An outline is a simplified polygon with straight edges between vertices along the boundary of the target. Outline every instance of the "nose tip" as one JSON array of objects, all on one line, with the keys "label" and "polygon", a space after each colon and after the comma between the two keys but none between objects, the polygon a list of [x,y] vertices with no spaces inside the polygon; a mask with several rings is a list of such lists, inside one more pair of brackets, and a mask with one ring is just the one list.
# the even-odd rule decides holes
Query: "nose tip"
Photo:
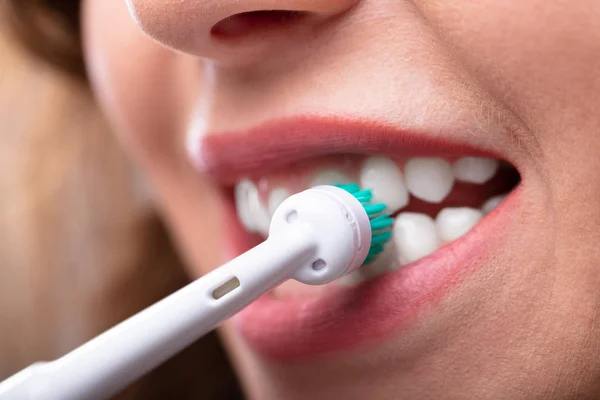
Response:
[{"label": "nose tip", "polygon": [[183,0],[175,1],[153,0],[127,0],[130,12],[141,29],[159,43],[176,50],[201,57],[214,59],[237,58],[242,59],[251,55],[259,55],[275,47],[278,42],[291,40],[297,34],[308,31],[313,27],[343,13],[353,7],[360,0]]}]

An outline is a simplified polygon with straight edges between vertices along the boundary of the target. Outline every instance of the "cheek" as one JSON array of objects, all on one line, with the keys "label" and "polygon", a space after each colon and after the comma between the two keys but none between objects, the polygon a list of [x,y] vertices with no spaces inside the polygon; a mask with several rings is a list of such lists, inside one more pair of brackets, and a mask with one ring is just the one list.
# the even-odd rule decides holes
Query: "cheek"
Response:
[{"label": "cheek", "polygon": [[86,0],[83,13],[85,55],[92,87],[102,109],[121,140],[134,155],[143,159],[152,158],[155,163],[157,157],[165,158],[172,152],[179,152],[178,146],[185,141],[183,137],[194,108],[200,89],[201,66],[198,61],[175,53],[158,45],[139,30],[129,13],[125,2],[121,0]]},{"label": "cheek", "polygon": [[217,252],[220,235],[219,195],[202,176],[197,174],[185,156],[185,135],[203,92],[201,63],[196,59],[177,54],[156,44],[139,30],[130,16],[124,0],[85,0],[83,14],[85,54],[91,86],[100,106],[127,153],[136,161],[150,181],[157,201],[170,226],[180,250],[192,269],[192,274],[199,275],[210,266],[219,264],[221,255]]},{"label": "cheek", "polygon": [[[562,136],[565,127],[561,119],[567,112],[587,120],[598,117],[596,108],[600,86],[600,34],[599,3],[594,0],[584,0],[571,2],[555,0],[504,1],[484,0],[479,1],[459,0],[450,2],[443,0],[419,1],[428,17],[453,46],[470,72],[484,84],[487,89],[507,104],[535,131],[543,131],[547,136],[554,131]],[[542,141],[555,139],[550,137],[542,137]]]},{"label": "cheek", "polygon": [[[600,161],[597,156],[600,146],[600,135],[595,135],[600,125],[600,72],[600,3],[595,0],[564,1],[554,0],[503,1],[485,0],[474,1],[470,0],[418,0],[424,12],[453,47],[461,62],[486,89],[527,125],[528,132],[515,132],[516,139],[526,144],[526,148],[535,150],[528,155],[541,176],[553,176],[549,186],[557,203],[556,210],[572,209],[572,204],[579,202],[590,205],[581,209],[581,224],[595,223],[600,216],[592,217],[582,209],[598,210],[596,198],[600,190]],[[570,214],[560,213],[561,217],[573,219],[576,213],[574,209]],[[582,160],[586,160],[586,167],[582,169]],[[570,221],[570,226],[578,225]]]}]

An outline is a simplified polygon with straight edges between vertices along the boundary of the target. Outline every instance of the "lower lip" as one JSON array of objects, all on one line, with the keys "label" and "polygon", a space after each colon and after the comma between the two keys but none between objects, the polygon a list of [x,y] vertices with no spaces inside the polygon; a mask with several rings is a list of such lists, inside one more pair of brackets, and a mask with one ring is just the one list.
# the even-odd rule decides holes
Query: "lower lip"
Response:
[{"label": "lower lip", "polygon": [[[276,299],[270,294],[266,294],[248,306],[235,317],[235,325],[240,335],[251,348],[263,357],[278,362],[294,362],[347,351],[382,342],[391,337],[396,337],[425,316],[424,309],[433,310],[431,306],[439,302],[443,298],[467,276],[485,264],[500,246],[498,239],[508,229],[510,216],[517,205],[522,186],[518,186],[501,205],[488,215],[465,236],[440,249],[429,256],[354,288],[342,287],[333,287],[328,292],[309,299]],[[234,208],[230,205],[228,212],[232,255],[237,256],[256,244],[238,223]]]}]

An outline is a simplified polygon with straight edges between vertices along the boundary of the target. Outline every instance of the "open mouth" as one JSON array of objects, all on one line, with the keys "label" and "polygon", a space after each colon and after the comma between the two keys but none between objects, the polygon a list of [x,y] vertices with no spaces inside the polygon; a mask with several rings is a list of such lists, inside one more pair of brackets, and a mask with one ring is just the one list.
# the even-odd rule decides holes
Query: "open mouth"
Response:
[{"label": "open mouth", "polygon": [[339,121],[308,124],[303,120],[295,120],[262,127],[252,132],[212,135],[207,137],[192,158],[196,165],[220,182],[224,192],[233,197],[234,206],[229,217],[238,221],[231,236],[244,238],[233,245],[238,254],[267,237],[271,218],[278,205],[289,196],[317,185],[356,182],[363,188],[372,190],[375,202],[387,204],[386,212],[394,217],[393,238],[375,260],[335,283],[318,287],[304,285],[293,281],[285,283],[244,310],[238,318],[239,331],[252,346],[269,357],[288,360],[327,353],[379,337],[410,320],[424,304],[439,298],[468,271],[476,269],[491,246],[491,231],[507,213],[499,213],[520,183],[520,176],[516,168],[502,157],[486,150],[439,140],[426,141],[417,135],[363,126],[357,135],[355,125],[347,124],[341,133]]},{"label": "open mouth", "polygon": [[[519,174],[510,164],[486,157],[469,156],[444,158],[436,157],[393,158],[382,156],[346,155],[334,155],[307,160],[286,168],[257,177],[244,179],[236,183],[234,193],[237,216],[246,231],[265,240],[268,235],[271,218],[278,206],[289,196],[318,185],[333,185],[357,182],[362,188],[372,190],[374,202],[386,204],[386,212],[394,217],[393,240],[385,245],[383,253],[375,260],[344,278],[340,283],[354,285],[392,271],[430,255],[442,247],[465,235],[488,214],[496,208],[519,183]],[[277,290],[278,298],[292,295],[296,297],[322,291],[298,285],[287,285],[288,290]]]}]

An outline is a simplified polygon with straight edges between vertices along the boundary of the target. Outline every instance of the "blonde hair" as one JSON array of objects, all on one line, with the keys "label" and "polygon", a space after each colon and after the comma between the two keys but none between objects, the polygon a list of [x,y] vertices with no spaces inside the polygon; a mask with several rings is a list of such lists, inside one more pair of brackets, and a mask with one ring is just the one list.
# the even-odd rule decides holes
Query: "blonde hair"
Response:
[{"label": "blonde hair", "polygon": [[[96,107],[85,82],[60,73],[39,62],[15,45],[14,37],[3,31],[0,36],[0,194],[3,198],[0,213],[0,331],[0,380],[35,361],[53,359],[187,283],[188,279],[144,188],[144,182],[117,145]],[[123,394],[127,398],[237,398],[237,384],[215,335],[204,338]],[[75,62],[57,58],[51,60],[54,65]],[[66,68],[71,75],[81,72],[81,67]],[[19,36],[23,38],[25,24],[18,24]],[[23,3],[40,4],[36,1],[16,0]],[[0,20],[1,26],[6,26],[6,20]]]}]

